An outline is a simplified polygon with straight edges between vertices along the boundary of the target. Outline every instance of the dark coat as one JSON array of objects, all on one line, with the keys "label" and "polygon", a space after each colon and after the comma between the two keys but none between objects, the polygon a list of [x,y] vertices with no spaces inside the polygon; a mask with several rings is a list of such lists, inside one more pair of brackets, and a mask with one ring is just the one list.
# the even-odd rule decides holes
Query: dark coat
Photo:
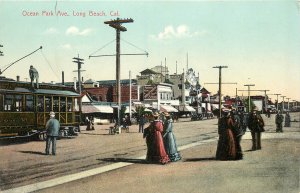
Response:
[{"label": "dark coat", "polygon": [[58,120],[54,118],[50,118],[47,122],[46,124],[46,128],[47,136],[56,136],[56,138],[59,134],[59,132],[60,124]]},{"label": "dark coat", "polygon": [[248,122],[248,126],[251,132],[263,132],[264,130],[264,122],[261,116],[262,115],[250,113],[249,116]]}]

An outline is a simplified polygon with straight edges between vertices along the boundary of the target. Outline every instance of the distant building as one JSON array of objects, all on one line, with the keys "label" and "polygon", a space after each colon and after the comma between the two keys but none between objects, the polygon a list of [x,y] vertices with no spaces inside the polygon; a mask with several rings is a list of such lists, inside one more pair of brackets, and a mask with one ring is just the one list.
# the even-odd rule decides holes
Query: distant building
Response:
[{"label": "distant building", "polygon": [[[103,81],[89,81],[84,83],[84,90],[89,93],[89,94],[94,101],[111,102],[117,102],[116,84],[116,80],[105,80]],[[128,103],[130,100],[130,80],[128,79],[122,79],[124,80],[120,80],[121,90],[121,102],[124,103]],[[131,82],[131,100],[134,101],[140,101],[139,96],[139,87],[140,86],[136,85],[136,80],[132,79]]]}]

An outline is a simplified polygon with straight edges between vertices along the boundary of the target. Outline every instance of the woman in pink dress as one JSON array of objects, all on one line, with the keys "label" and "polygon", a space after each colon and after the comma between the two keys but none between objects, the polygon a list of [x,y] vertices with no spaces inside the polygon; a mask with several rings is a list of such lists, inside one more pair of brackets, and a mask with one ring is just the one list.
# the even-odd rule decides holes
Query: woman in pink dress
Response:
[{"label": "woman in pink dress", "polygon": [[149,162],[165,164],[169,162],[170,162],[170,160],[165,150],[162,135],[163,129],[163,125],[161,120],[159,120],[159,113],[154,113],[153,115],[154,119],[150,124],[145,130],[144,134],[144,138],[146,138],[147,148],[147,155],[146,160]]}]

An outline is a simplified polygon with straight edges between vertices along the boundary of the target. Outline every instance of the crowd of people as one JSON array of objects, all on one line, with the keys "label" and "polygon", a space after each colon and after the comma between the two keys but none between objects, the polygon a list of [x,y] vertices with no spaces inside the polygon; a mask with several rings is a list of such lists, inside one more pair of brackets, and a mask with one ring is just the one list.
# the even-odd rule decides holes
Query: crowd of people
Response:
[{"label": "crowd of people", "polygon": [[264,132],[264,122],[256,107],[254,107],[247,117],[242,113],[244,112],[239,112],[234,109],[227,112],[223,110],[223,115],[219,120],[218,127],[219,139],[217,147],[216,156],[216,160],[238,160],[243,159],[243,154],[241,146],[241,140],[246,131],[247,125],[251,133],[252,139],[252,149],[253,151],[261,149],[261,132]]},{"label": "crowd of people", "polygon": [[[242,111],[238,111],[234,108],[228,111],[222,111],[222,115],[219,119],[218,126],[218,130],[219,138],[216,153],[216,160],[238,160],[243,159],[243,153],[241,145],[242,137],[245,133],[248,126],[252,137],[252,151],[259,150],[262,148],[261,141],[261,133],[265,131],[264,126],[265,126],[264,121],[256,107],[253,107],[251,112],[247,115]],[[181,159],[181,156],[178,150],[175,136],[173,132],[173,120],[171,115],[167,112],[161,113],[155,112],[153,115],[153,121],[151,121],[148,127],[144,128],[146,122],[144,114],[141,116],[138,123],[139,125],[139,132],[143,133],[143,136],[146,140],[147,150],[146,161],[150,163],[158,163],[165,164],[171,162],[175,162]],[[50,112],[50,118],[46,125],[47,136],[45,153],[48,155],[50,152],[50,146],[52,143],[52,154],[56,155],[56,139],[59,135],[59,129],[60,125],[58,120],[55,117],[55,112]],[[290,123],[291,119],[289,114],[287,111],[285,118],[279,110],[275,118],[276,128],[276,132],[283,132],[282,125],[284,121],[284,127],[291,127]],[[87,130],[94,130],[94,118],[91,116],[86,118]],[[121,123],[126,127],[128,127],[132,124],[124,119]]]}]

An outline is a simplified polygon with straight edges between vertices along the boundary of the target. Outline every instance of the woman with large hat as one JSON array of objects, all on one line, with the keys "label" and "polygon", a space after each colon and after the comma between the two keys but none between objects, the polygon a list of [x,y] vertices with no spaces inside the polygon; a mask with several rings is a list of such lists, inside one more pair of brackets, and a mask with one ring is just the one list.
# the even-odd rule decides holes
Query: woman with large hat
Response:
[{"label": "woman with large hat", "polygon": [[222,111],[222,115],[219,119],[218,126],[218,131],[219,137],[216,154],[216,159],[219,160],[235,160],[236,158],[236,144],[233,131],[234,127],[234,121],[232,116],[231,115],[230,111]]},{"label": "woman with large hat", "polygon": [[169,113],[167,112],[164,113],[165,118],[166,118],[164,123],[163,138],[165,149],[171,161],[174,162],[180,160],[181,158],[180,154],[177,149],[176,139],[173,133],[173,121]]},{"label": "woman with large hat", "polygon": [[154,120],[150,123],[149,127],[145,128],[144,134],[144,138],[146,138],[147,149],[147,153],[146,160],[149,162],[165,164],[169,162],[170,162],[170,160],[165,150],[163,141],[162,137],[163,125],[160,119],[159,118],[159,113],[157,112],[153,114]]}]

